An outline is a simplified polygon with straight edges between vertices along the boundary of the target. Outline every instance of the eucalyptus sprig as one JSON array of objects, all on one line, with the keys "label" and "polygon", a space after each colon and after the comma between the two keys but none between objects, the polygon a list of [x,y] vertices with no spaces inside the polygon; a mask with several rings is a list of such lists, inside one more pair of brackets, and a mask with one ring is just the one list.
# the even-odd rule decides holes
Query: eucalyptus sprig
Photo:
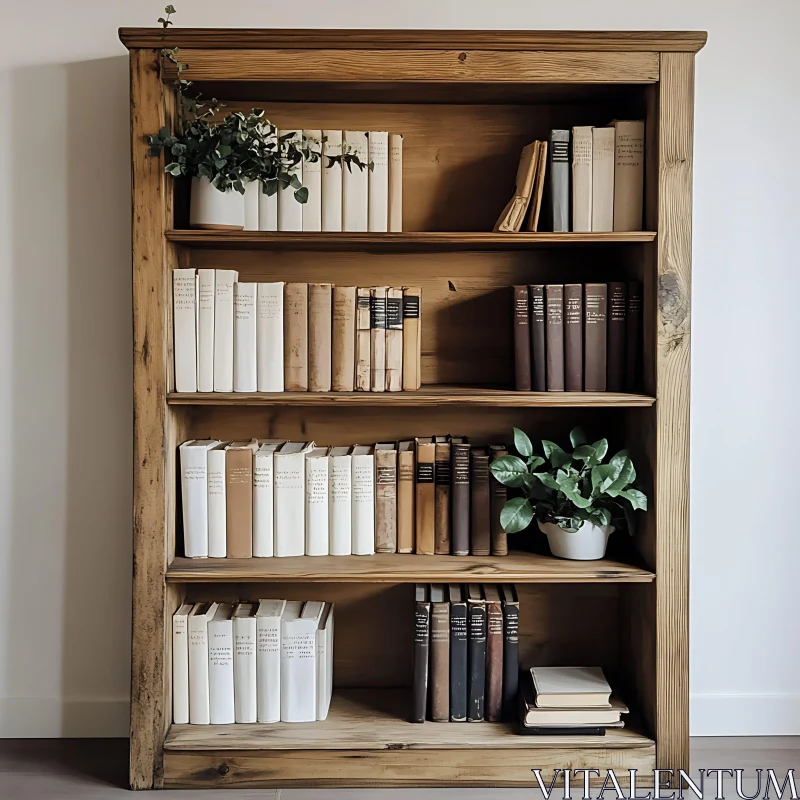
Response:
[{"label": "eucalyptus sprig", "polygon": [[626,450],[618,451],[607,463],[603,463],[608,451],[608,442],[603,438],[589,445],[582,429],[576,426],[569,435],[573,451],[569,453],[552,441],[542,440],[543,457],[535,452],[528,435],[514,427],[514,444],[520,456],[507,455],[493,461],[490,467],[493,476],[503,485],[520,490],[522,496],[509,499],[501,512],[501,525],[508,534],[525,530],[535,520],[554,523],[567,530],[577,530],[585,521],[600,526],[613,524],[617,527],[626,527],[631,534],[634,530],[634,510],[647,510],[647,496],[634,485],[636,470]]}]

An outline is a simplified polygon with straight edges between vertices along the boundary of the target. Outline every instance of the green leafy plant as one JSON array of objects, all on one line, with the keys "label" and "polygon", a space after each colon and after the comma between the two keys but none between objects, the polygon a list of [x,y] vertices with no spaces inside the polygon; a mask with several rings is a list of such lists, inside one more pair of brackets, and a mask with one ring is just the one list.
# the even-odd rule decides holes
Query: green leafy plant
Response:
[{"label": "green leafy plant", "polygon": [[508,534],[525,530],[534,520],[554,523],[566,530],[577,530],[585,521],[600,526],[613,524],[617,527],[626,527],[631,534],[634,530],[634,511],[647,509],[647,496],[633,485],[636,478],[636,471],[627,451],[621,450],[604,463],[609,443],[603,438],[589,445],[582,429],[576,426],[569,435],[573,451],[569,453],[552,441],[542,440],[542,455],[536,454],[528,435],[514,427],[514,443],[519,456],[508,455],[496,459],[490,466],[491,473],[500,483],[520,491],[521,495],[508,500],[501,512],[501,525]]}]

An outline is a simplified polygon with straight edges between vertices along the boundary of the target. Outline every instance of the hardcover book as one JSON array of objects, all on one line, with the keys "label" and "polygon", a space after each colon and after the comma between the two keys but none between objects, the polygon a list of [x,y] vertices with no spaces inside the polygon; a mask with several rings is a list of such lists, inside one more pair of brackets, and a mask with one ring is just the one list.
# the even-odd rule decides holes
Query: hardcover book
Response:
[{"label": "hardcover book", "polygon": [[431,719],[435,722],[448,722],[450,717],[450,696],[449,692],[450,656],[449,650],[450,640],[450,609],[445,586],[441,584],[431,584],[430,589],[431,608],[430,653],[430,677]]},{"label": "hardcover book", "polygon": [[308,283],[286,283],[284,291],[284,377],[285,391],[308,391]]},{"label": "hardcover book", "polygon": [[397,527],[398,553],[413,553],[415,548],[415,440],[405,440],[398,443]]},{"label": "hardcover book", "polygon": [[500,721],[502,717],[503,685],[503,613],[501,600],[497,587],[492,584],[485,584],[483,588],[486,605],[487,631],[486,646],[486,662],[487,666],[485,700],[485,717],[487,721],[494,722]]},{"label": "hardcover book", "polygon": [[579,284],[567,284],[564,288],[564,339],[565,361],[565,390],[571,392],[579,392],[583,390],[583,286]]},{"label": "hardcover book", "polygon": [[585,391],[606,392],[607,349],[607,284],[586,283],[585,288],[585,300],[584,304],[585,318],[585,357],[584,380]]},{"label": "hardcover book", "polygon": [[435,446],[435,464],[434,471],[435,493],[434,550],[436,555],[449,555],[451,547],[450,509],[451,461],[451,447],[449,438],[445,436],[435,436],[434,440]]},{"label": "hardcover book", "polygon": [[564,375],[564,316],[563,312],[564,288],[562,284],[546,285],[546,315],[547,391],[564,391],[565,386]]},{"label": "hardcover book", "polygon": [[[490,509],[491,521],[490,525],[491,551],[492,556],[505,556],[508,552],[507,535],[501,524],[501,512],[507,500],[507,487],[490,474]],[[506,446],[502,444],[489,445],[490,462],[509,454]]]},{"label": "hardcover book", "polygon": [[552,130],[550,136],[550,153],[549,164],[552,231],[557,232],[568,232],[570,228],[570,204],[569,183],[570,161],[569,157],[570,139],[570,130]]},{"label": "hardcover book", "polygon": [[308,390],[314,392],[326,392],[331,390],[332,380],[331,370],[332,362],[332,284],[308,284]]},{"label": "hardcover book", "polygon": [[355,383],[356,308],[356,287],[348,286],[333,286],[332,293],[332,338],[331,349],[332,371],[332,391],[353,391]]},{"label": "hardcover book", "polygon": [[366,287],[357,287],[356,324],[355,361],[356,368],[355,377],[355,390],[360,391],[370,391],[371,373],[371,307],[370,289]]},{"label": "hardcover book", "polygon": [[416,479],[415,483],[416,527],[416,550],[417,554],[433,555],[435,538],[435,486],[434,481],[435,459],[435,445],[432,438],[416,438]]},{"label": "hardcover book", "polygon": [[484,716],[486,661],[486,636],[487,632],[486,617],[486,609],[480,585],[476,584],[469,584],[467,588],[468,636],[468,654],[467,721],[472,722],[483,722]]},{"label": "hardcover book", "polygon": [[376,443],[375,448],[376,492],[375,511],[375,550],[379,553],[397,553],[397,451],[395,442],[390,443]]},{"label": "hardcover book", "polygon": [[515,387],[517,391],[531,391],[531,346],[529,317],[528,286],[515,286],[513,288],[513,319],[515,367]]},{"label": "hardcover book", "polygon": [[470,453],[470,546],[472,555],[489,555],[491,548],[491,520],[489,470],[489,455],[485,447],[473,447]]},{"label": "hardcover book", "polygon": [[412,697],[411,722],[425,723],[427,709],[430,624],[430,604],[428,588],[426,584],[417,584],[415,591],[415,605]]},{"label": "hardcover book", "polygon": [[227,558],[252,558],[253,528],[253,468],[254,454],[258,447],[258,441],[247,442],[243,441],[230,443],[226,448],[226,540]]},{"label": "hardcover book", "polygon": [[508,721],[515,720],[517,712],[517,699],[519,675],[519,602],[515,587],[511,584],[503,584],[500,588],[503,604],[503,633],[504,637],[503,654],[503,717]]},{"label": "hardcover book", "polygon": [[621,392],[625,390],[626,376],[626,348],[627,306],[627,288],[624,282],[610,282],[608,286],[607,365],[607,390],[613,392]]},{"label": "hardcover book", "polygon": [[466,598],[462,586],[458,584],[450,584],[448,588],[449,592],[450,610],[450,722],[465,722],[467,717],[467,607]]},{"label": "hardcover book", "polygon": [[421,385],[421,289],[417,287],[403,287],[403,294],[403,377],[403,391],[417,391]]},{"label": "hardcover book", "polygon": [[542,392],[547,391],[546,364],[546,324],[545,301],[545,285],[529,285],[529,291],[531,354],[533,367],[532,385],[533,391]]},{"label": "hardcover book", "polygon": [[471,447],[466,437],[451,437],[451,497],[452,549],[453,555],[469,555],[470,549],[470,457]]}]

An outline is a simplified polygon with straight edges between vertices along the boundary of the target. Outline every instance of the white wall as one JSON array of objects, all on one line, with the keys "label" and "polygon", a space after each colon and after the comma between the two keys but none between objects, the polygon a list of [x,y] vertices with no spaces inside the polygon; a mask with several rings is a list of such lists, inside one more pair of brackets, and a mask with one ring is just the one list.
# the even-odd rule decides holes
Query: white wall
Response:
[{"label": "white wall", "polygon": [[[116,27],[152,25],[163,4],[161,0],[41,0],[30,5],[3,0],[0,75],[0,429],[0,736],[125,735],[127,723],[131,552],[131,291],[127,58]],[[794,585],[800,553],[791,504],[797,493],[794,452],[800,428],[789,397],[799,390],[796,323],[800,273],[793,237],[799,216],[797,155],[800,4],[793,0],[674,0],[657,3],[640,0],[539,0],[405,0],[401,3],[307,0],[302,5],[248,0],[225,6],[211,0],[183,0],[175,20],[183,26],[468,28],[706,29],[710,42],[697,58],[694,269],[691,644],[692,732],[696,734],[800,733],[800,670]]]}]

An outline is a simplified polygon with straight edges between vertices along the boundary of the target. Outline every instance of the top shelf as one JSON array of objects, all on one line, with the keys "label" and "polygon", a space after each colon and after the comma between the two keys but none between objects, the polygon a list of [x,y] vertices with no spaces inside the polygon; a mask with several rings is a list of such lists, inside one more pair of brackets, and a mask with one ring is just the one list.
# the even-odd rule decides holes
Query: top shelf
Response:
[{"label": "top shelf", "polygon": [[197,248],[214,249],[352,251],[398,252],[471,250],[475,251],[494,250],[517,250],[577,246],[598,246],[622,243],[643,243],[655,241],[656,232],[560,233],[545,232],[536,233],[428,232],[376,233],[273,232],[233,230],[181,230],[166,230],[166,237],[169,241]]}]

